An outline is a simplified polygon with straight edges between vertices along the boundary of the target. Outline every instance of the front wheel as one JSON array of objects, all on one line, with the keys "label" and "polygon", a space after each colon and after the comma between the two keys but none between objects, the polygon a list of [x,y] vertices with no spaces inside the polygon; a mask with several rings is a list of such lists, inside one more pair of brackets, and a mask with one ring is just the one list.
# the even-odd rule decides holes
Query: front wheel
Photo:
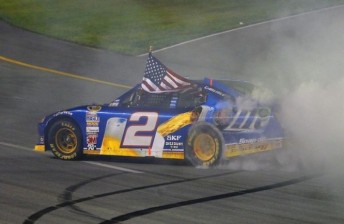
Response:
[{"label": "front wheel", "polygon": [[48,145],[54,155],[58,158],[64,160],[74,160],[79,159],[82,155],[81,132],[78,126],[72,121],[68,119],[62,119],[57,121],[53,124],[49,130],[48,135]]},{"label": "front wheel", "polygon": [[218,164],[221,158],[223,145],[224,143],[222,135],[218,129],[214,126],[205,122],[201,122],[194,125],[190,128],[186,144],[186,150],[185,148],[186,158],[195,166],[210,167]]}]

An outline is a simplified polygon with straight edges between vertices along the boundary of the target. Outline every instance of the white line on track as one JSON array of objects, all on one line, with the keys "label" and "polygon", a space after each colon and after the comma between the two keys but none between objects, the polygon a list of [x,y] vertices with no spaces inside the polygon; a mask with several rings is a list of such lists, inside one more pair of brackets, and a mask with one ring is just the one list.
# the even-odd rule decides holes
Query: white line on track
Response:
[{"label": "white line on track", "polygon": [[13,144],[4,142],[0,142],[0,145],[8,147],[15,148],[28,151],[33,151],[33,148],[31,148],[23,146]]},{"label": "white line on track", "polygon": [[[159,52],[173,48],[182,45],[194,42],[212,37],[232,32],[245,29],[251,28],[257,26],[275,22],[291,19],[311,14],[321,12],[338,8],[344,7],[344,4],[340,4],[342,5],[338,5],[326,8],[310,11],[294,15],[284,17],[270,20],[253,24],[228,30],[217,33],[212,34],[198,38],[183,42],[153,51],[154,52]],[[145,54],[138,55],[138,57],[145,56],[149,53],[145,53]]]},{"label": "white line on track", "polygon": [[[140,174],[138,173],[143,173],[143,172],[131,169],[121,167],[117,166],[110,165],[97,162],[85,161],[81,161],[84,163],[91,164],[91,165],[103,167],[117,170],[126,172]],[[2,142],[0,140],[0,146],[2,146],[14,148],[27,151],[33,151],[33,148],[23,146],[10,143]]]}]

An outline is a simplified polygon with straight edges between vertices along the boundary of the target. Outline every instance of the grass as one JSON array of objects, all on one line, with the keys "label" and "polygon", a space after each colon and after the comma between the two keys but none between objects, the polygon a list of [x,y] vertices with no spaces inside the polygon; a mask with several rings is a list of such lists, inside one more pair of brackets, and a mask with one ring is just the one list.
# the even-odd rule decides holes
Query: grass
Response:
[{"label": "grass", "polygon": [[0,18],[10,23],[20,27],[50,36],[98,48],[103,48],[122,53],[135,55],[147,52],[150,45],[157,49],[199,37],[249,24],[300,13],[344,3],[344,0],[212,0],[131,0],[58,0],[0,0]]}]

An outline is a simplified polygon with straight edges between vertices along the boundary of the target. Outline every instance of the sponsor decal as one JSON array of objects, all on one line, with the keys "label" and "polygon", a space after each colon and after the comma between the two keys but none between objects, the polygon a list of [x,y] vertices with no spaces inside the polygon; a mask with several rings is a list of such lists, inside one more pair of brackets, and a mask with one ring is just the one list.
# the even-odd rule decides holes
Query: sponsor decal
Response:
[{"label": "sponsor decal", "polygon": [[[98,135],[97,134],[99,131],[99,127],[100,117],[97,116],[97,113],[92,111],[93,112],[87,112],[86,115],[86,133],[89,135],[94,134]],[[92,150],[92,148],[96,149],[95,144],[91,144],[87,143],[88,147],[86,147],[90,150]]]},{"label": "sponsor decal", "polygon": [[182,136],[180,135],[167,135],[166,138],[165,147],[170,149],[173,150],[183,149],[184,147],[184,146],[183,142],[180,142],[180,140]]},{"label": "sponsor decal", "polygon": [[90,134],[88,135],[87,136],[87,144],[96,144],[97,142],[98,135],[96,134]]},{"label": "sponsor decal", "polygon": [[220,91],[215,89],[208,86],[205,86],[204,89],[205,89],[216,94],[221,96],[223,97],[226,95],[224,93]]},{"label": "sponsor decal", "polygon": [[248,139],[242,138],[239,140],[239,144],[251,144],[259,142],[262,142],[266,140],[266,138],[264,137],[260,138]]},{"label": "sponsor decal", "polygon": [[176,108],[177,103],[178,99],[178,97],[172,97],[172,99],[170,103],[170,108]]},{"label": "sponsor decal", "polygon": [[96,147],[98,135],[96,134],[88,134],[86,140],[87,138],[87,150],[94,150],[98,149]]},{"label": "sponsor decal", "polygon": [[98,126],[96,127],[88,127],[87,125],[86,130],[86,132],[89,133],[98,133],[99,131],[99,127]]},{"label": "sponsor decal", "polygon": [[39,143],[40,144],[44,144],[44,136],[40,136]]},{"label": "sponsor decal", "polygon": [[74,114],[72,112],[66,111],[62,111],[55,113],[53,116],[55,117],[61,115],[66,115],[71,116]]},{"label": "sponsor decal", "polygon": [[116,99],[116,100],[108,105],[111,107],[117,107],[119,104],[120,100],[118,99]]},{"label": "sponsor decal", "polygon": [[264,138],[258,139],[242,139],[241,143],[237,144],[234,144],[226,145],[225,157],[233,157],[246,154],[250,154],[255,153],[267,151],[279,148],[283,147],[282,146],[282,139],[271,139],[267,140]]},{"label": "sponsor decal", "polygon": [[259,108],[258,112],[257,112],[259,117],[264,118],[268,117],[268,115],[269,117],[271,113],[271,109],[269,108]]},{"label": "sponsor decal", "polygon": [[165,140],[170,141],[179,141],[182,136],[180,135],[170,135],[166,136],[167,139]]},{"label": "sponsor decal", "polygon": [[90,105],[92,106],[87,106],[87,109],[91,112],[97,112],[101,110],[103,108],[101,106],[97,105]]},{"label": "sponsor decal", "polygon": [[95,127],[99,125],[99,122],[95,121],[87,121],[87,124],[85,124],[89,127]]},{"label": "sponsor decal", "polygon": [[96,115],[98,114],[91,113],[87,113],[86,116],[86,122],[100,122],[100,118]]},{"label": "sponsor decal", "polygon": [[184,145],[183,146],[183,142],[167,142],[169,141],[165,142],[165,146],[166,146],[170,147],[171,151],[173,149],[182,149]]}]

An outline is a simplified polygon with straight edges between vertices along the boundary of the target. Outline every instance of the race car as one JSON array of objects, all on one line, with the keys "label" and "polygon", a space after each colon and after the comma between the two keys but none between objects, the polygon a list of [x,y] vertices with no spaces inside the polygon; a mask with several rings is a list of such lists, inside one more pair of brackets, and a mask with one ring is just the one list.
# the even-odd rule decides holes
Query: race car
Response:
[{"label": "race car", "polygon": [[51,150],[56,157],[63,160],[74,160],[79,159],[84,155],[98,155],[144,157],[151,157],[175,159],[186,159],[196,166],[209,167],[219,164],[221,160],[239,156],[282,148],[284,136],[283,130],[275,115],[276,105],[269,95],[260,88],[248,82],[228,80],[216,80],[208,78],[201,80],[191,80],[178,75],[168,68],[150,53],[148,58],[144,75],[142,82],[138,84],[109,104],[101,105],[88,105],[60,111],[45,117],[39,125],[39,143],[34,147],[36,151]]}]

